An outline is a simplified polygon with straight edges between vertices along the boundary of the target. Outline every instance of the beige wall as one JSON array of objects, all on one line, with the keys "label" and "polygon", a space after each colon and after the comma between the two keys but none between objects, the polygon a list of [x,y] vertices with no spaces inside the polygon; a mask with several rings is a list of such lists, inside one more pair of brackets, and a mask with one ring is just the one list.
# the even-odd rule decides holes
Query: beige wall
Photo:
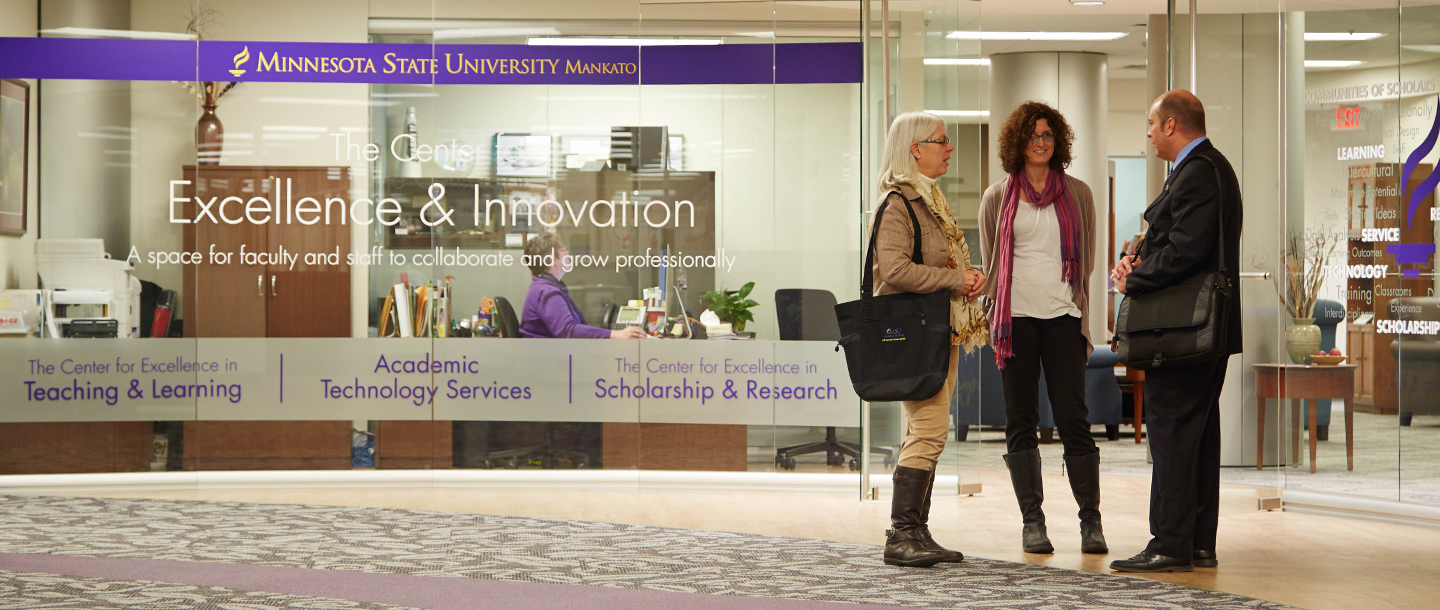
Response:
[{"label": "beige wall", "polygon": [[1149,148],[1146,136],[1146,116],[1150,102],[1147,90],[1146,80],[1142,78],[1117,78],[1108,80],[1108,155],[1130,155],[1136,153],[1146,154]]},{"label": "beige wall", "polygon": [[[39,231],[38,202],[39,183],[38,166],[38,91],[36,81],[26,79],[30,86],[30,132],[28,158],[26,203],[28,232],[20,237],[0,236],[0,283],[5,288],[35,288],[38,284],[34,252],[34,244]],[[38,16],[36,3],[32,0],[0,0],[0,37],[33,37],[37,35]]]}]

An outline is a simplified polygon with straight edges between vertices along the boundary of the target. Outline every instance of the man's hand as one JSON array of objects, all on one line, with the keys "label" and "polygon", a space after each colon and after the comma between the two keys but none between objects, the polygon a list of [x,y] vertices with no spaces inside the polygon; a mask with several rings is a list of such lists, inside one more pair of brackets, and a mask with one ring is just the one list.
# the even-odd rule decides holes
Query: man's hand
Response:
[{"label": "man's hand", "polygon": [[1133,272],[1134,268],[1140,264],[1141,260],[1136,255],[1127,255],[1122,257],[1111,272],[1111,278],[1118,282],[1122,280]]},{"label": "man's hand", "polygon": [[1115,286],[1116,290],[1122,293],[1126,293],[1125,281],[1128,276],[1141,261],[1138,256],[1132,255],[1128,255],[1122,257],[1115,267],[1111,272],[1110,276]]},{"label": "man's hand", "polygon": [[612,330],[610,337],[612,339],[639,339],[644,338],[646,334],[642,327],[633,325],[617,330]]},{"label": "man's hand", "polygon": [[963,272],[965,273],[967,288],[964,295],[967,299],[973,299],[982,295],[987,287],[988,279],[983,273],[975,269],[969,269]]}]

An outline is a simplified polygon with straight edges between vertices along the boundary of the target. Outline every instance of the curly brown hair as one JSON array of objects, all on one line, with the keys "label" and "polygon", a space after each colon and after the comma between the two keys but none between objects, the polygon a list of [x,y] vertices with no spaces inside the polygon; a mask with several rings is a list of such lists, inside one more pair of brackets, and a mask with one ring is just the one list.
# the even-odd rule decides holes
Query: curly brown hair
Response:
[{"label": "curly brown hair", "polygon": [[1058,110],[1044,103],[1033,101],[1029,101],[1022,104],[1013,111],[1001,126],[999,137],[999,156],[1004,171],[1008,174],[1018,174],[1025,165],[1025,152],[1033,135],[1036,123],[1041,119],[1046,120],[1054,136],[1054,150],[1049,165],[1052,170],[1059,171],[1066,169],[1072,161],[1071,149],[1074,139],[1074,133]]}]

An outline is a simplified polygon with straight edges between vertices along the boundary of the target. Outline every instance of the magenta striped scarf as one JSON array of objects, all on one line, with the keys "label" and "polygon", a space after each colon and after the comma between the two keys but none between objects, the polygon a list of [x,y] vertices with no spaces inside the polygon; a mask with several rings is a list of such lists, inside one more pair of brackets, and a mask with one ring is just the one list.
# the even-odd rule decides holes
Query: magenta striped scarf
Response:
[{"label": "magenta striped scarf", "polygon": [[1008,178],[1005,198],[1001,208],[995,269],[996,293],[992,319],[992,340],[998,368],[1004,368],[1008,359],[1013,356],[1012,335],[1011,296],[1014,256],[1014,221],[1022,192],[1026,200],[1040,208],[1058,201],[1056,208],[1061,238],[1062,278],[1076,290],[1081,288],[1080,268],[1081,252],[1077,206],[1068,188],[1064,171],[1051,170],[1044,192],[1036,192],[1030,181],[1019,174],[1013,174]]}]

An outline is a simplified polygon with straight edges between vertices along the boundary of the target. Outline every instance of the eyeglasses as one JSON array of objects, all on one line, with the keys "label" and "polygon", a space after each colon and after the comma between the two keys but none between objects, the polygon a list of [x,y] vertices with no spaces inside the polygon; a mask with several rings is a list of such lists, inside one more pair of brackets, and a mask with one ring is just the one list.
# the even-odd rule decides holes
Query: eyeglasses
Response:
[{"label": "eyeglasses", "polygon": [[951,142],[948,136],[937,140],[930,139],[919,141],[921,143],[930,143],[943,145],[947,145]]},{"label": "eyeglasses", "polygon": [[1043,134],[1031,137],[1028,142],[1032,146],[1042,142],[1047,143],[1053,143],[1055,139],[1053,133],[1047,132]]}]

